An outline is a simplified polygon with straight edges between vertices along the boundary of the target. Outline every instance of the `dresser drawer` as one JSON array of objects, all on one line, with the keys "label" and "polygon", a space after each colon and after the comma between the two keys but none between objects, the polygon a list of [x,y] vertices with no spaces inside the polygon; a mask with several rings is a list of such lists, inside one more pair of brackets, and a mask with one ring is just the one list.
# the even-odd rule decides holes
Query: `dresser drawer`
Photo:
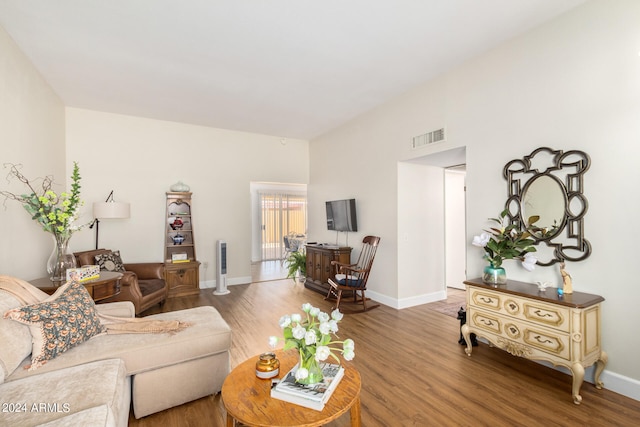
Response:
[{"label": "dresser drawer", "polygon": [[483,289],[469,288],[469,305],[503,314],[519,319],[528,321],[534,324],[553,328],[563,332],[570,332],[570,310],[564,306],[550,304],[526,298],[522,298],[499,292]]},{"label": "dresser drawer", "polygon": [[569,334],[556,331],[552,329],[537,326],[530,322],[524,321],[495,312],[478,309],[470,308],[467,320],[472,328],[482,336],[486,336],[497,345],[514,354],[532,356],[535,350],[566,360],[570,360],[571,341]]}]

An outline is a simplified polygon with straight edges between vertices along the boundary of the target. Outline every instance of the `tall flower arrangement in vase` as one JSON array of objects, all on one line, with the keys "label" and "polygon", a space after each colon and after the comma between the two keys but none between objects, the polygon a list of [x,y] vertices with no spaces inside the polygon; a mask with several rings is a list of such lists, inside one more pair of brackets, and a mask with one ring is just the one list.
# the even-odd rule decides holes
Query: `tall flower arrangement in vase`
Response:
[{"label": "tall flower arrangement in vase", "polygon": [[45,231],[52,234],[55,243],[54,250],[48,262],[47,269],[53,281],[63,281],[66,277],[66,268],[75,267],[75,261],[72,254],[68,253],[68,242],[74,232],[79,230],[85,225],[78,225],[79,210],[83,203],[80,197],[80,176],[78,163],[74,162],[73,172],[71,178],[71,191],[58,193],[52,190],[53,180],[51,176],[44,177],[39,186],[22,174],[18,165],[5,163],[4,168],[9,167],[8,179],[14,178],[23,183],[30,190],[25,194],[16,194],[6,191],[0,191],[0,195],[8,199],[15,200],[21,203],[24,208],[41,227]]},{"label": "tall flower arrangement in vase", "polygon": [[485,253],[484,257],[490,264],[484,271],[483,276],[483,280],[488,283],[497,284],[506,283],[506,274],[502,265],[503,261],[507,259],[518,259],[522,262],[522,266],[529,271],[533,271],[538,260],[533,253],[537,251],[534,245],[535,241],[527,230],[521,230],[517,224],[506,224],[506,217],[509,212],[505,209],[498,218],[489,218],[489,220],[497,225],[474,237],[472,243],[475,246],[482,247]]},{"label": "tall flower arrangement in vase", "polygon": [[[341,353],[345,360],[352,360],[355,356],[355,342],[351,339],[337,340],[338,324],[343,319],[343,314],[337,309],[332,311],[330,315],[313,306],[309,302],[302,305],[303,315],[297,313],[284,315],[279,319],[279,324],[282,329],[285,343],[283,350],[297,349],[299,356],[299,363],[295,374],[296,382],[303,384],[314,384],[322,381],[323,377],[319,362],[323,362],[331,356],[340,365],[340,360],[335,353]],[[269,341],[270,347],[275,348],[279,340],[277,336],[270,336]]]}]

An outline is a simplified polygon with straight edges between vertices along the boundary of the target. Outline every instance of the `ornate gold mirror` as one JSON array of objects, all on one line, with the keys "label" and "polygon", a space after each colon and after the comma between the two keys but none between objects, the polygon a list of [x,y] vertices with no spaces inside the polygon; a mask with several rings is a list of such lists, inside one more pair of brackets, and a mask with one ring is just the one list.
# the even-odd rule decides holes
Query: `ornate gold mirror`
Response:
[{"label": "ornate gold mirror", "polygon": [[505,205],[510,223],[518,224],[521,229],[529,231],[538,246],[538,265],[546,266],[565,261],[580,261],[585,259],[591,254],[591,246],[588,240],[584,238],[584,217],[588,209],[588,202],[583,192],[583,175],[590,167],[590,158],[585,152],[574,150],[565,152],[541,146],[523,159],[515,159],[505,165],[503,174],[508,183],[509,196]]}]

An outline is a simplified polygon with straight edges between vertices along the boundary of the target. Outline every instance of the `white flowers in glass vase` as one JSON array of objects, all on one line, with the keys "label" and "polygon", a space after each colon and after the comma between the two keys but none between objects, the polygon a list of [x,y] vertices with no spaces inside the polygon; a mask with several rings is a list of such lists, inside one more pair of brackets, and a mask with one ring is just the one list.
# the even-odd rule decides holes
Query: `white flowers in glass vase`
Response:
[{"label": "white flowers in glass vase", "polygon": [[[334,352],[340,352],[347,362],[355,357],[355,342],[351,339],[346,339],[342,341],[334,341],[332,337],[337,337],[338,325],[344,315],[337,309],[332,311],[330,315],[313,306],[308,302],[302,305],[303,315],[297,313],[282,316],[279,320],[279,325],[283,329],[284,345],[283,350],[296,349],[300,356],[300,363],[296,373],[296,381],[303,382],[313,375],[313,370],[317,368],[317,362],[322,362],[332,356],[340,365],[340,360]],[[269,345],[274,349],[280,339],[272,335],[269,339]]]}]

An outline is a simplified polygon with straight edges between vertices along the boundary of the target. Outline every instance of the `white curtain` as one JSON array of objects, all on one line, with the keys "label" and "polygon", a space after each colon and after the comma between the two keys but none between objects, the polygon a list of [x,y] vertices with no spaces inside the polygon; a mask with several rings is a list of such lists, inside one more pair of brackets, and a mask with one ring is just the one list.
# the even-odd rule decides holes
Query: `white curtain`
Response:
[{"label": "white curtain", "polygon": [[306,194],[302,194],[275,192],[266,190],[258,192],[259,198],[259,204],[261,211],[261,256],[262,260],[273,260],[282,259],[284,255],[284,246],[283,237],[291,233],[302,235],[306,234],[307,222],[307,205]]}]

